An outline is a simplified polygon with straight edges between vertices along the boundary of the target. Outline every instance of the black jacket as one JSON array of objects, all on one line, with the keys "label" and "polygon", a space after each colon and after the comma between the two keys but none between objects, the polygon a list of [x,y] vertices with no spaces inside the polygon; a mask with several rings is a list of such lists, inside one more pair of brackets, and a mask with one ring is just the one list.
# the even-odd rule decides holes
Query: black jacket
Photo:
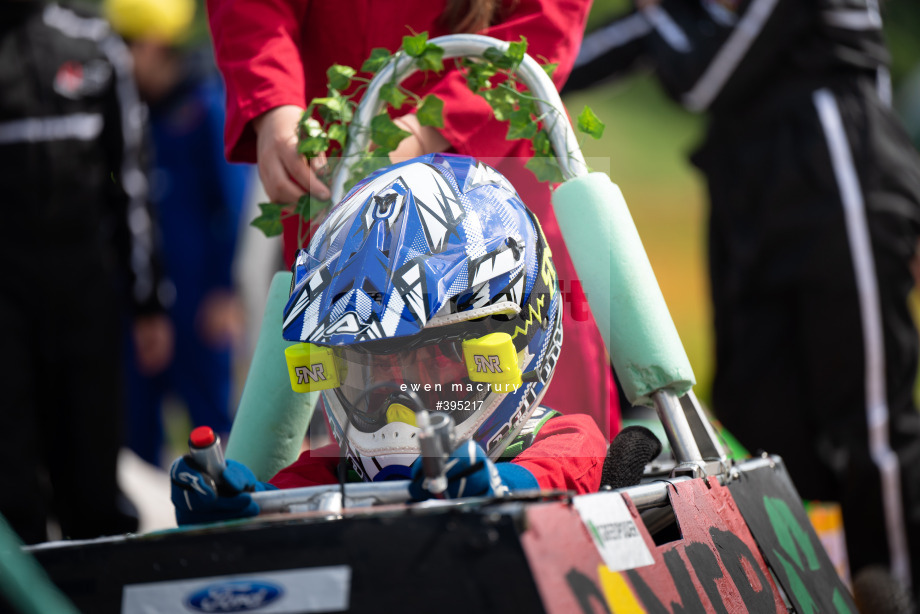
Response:
[{"label": "black jacket", "polygon": [[0,2],[0,201],[4,215],[0,228],[0,253],[8,276],[14,271],[53,281],[58,275],[106,273],[119,276],[139,314],[160,309],[157,291],[160,281],[155,255],[155,227],[147,196],[147,179],[142,158],[144,111],[134,86],[128,49],[101,19],[59,5],[36,2]]}]

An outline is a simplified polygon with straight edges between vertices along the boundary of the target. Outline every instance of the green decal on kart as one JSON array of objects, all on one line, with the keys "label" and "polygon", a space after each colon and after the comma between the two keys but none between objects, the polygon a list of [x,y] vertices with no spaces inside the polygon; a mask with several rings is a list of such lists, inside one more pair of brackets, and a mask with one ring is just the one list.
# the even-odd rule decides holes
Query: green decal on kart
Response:
[{"label": "green decal on kart", "polygon": [[799,497],[781,460],[774,456],[775,464],[744,473],[742,478],[729,483],[728,487],[744,519],[781,587],[796,611],[800,613],[823,612],[853,613],[857,611],[849,592],[843,584],[812,526]]},{"label": "green decal on kart", "polygon": [[[794,595],[799,604],[803,613],[820,611],[809,591],[808,584],[802,580],[802,574],[820,571],[822,566],[818,553],[807,532],[797,521],[788,504],[782,499],[764,496],[763,503],[782,551],[774,548],[773,552],[780,562],[787,577]],[[852,611],[847,606],[839,587],[834,587],[832,600],[837,612],[841,614],[848,614]]]}]

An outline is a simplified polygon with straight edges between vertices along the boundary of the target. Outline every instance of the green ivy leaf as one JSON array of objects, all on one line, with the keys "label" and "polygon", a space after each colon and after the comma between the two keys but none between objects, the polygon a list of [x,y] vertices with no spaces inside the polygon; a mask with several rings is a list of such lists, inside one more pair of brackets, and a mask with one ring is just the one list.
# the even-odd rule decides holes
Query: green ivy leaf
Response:
[{"label": "green ivy leaf", "polygon": [[521,96],[518,101],[519,106],[518,107],[519,110],[525,111],[530,114],[536,116],[538,115],[537,107],[535,102],[532,98],[528,98]]},{"label": "green ivy leaf", "polygon": [[591,108],[586,105],[577,120],[577,126],[580,131],[589,135],[596,139],[601,138],[605,128],[605,124],[598,118]]},{"label": "green ivy leaf", "polygon": [[321,124],[315,118],[303,116],[299,128],[299,136],[297,148],[299,153],[308,157],[314,157],[328,149],[329,145],[329,139]]},{"label": "green ivy leaf", "polygon": [[520,41],[514,42],[510,42],[508,49],[505,53],[505,56],[510,59],[513,63],[510,68],[513,69],[517,67],[523,61],[528,45],[527,37],[521,36]]},{"label": "green ivy leaf", "polygon": [[328,83],[329,87],[339,91],[343,91],[349,87],[352,78],[356,73],[355,69],[347,66],[337,64],[333,64],[327,71]]},{"label": "green ivy leaf", "polygon": [[513,70],[517,68],[523,59],[527,48],[527,42],[526,38],[522,36],[520,42],[511,42],[506,50],[503,51],[495,47],[487,49],[484,53],[483,57],[497,67],[502,69]]},{"label": "green ivy leaf", "polygon": [[329,207],[331,200],[321,200],[313,197],[309,194],[304,194],[298,200],[293,210],[293,215],[299,216],[305,220],[311,221]]},{"label": "green ivy leaf", "polygon": [[540,156],[533,156],[525,165],[537,178],[540,182],[547,182],[558,183],[563,181],[563,177],[557,161],[554,157]]},{"label": "green ivy leaf", "polygon": [[323,115],[323,110],[328,108],[331,104],[333,107],[337,107],[338,105],[335,98],[330,96],[331,97],[321,97],[313,98],[310,103],[308,110],[312,112],[317,106],[320,110],[320,114]]},{"label": "green ivy leaf", "polygon": [[492,47],[484,50],[483,57],[490,63],[500,68],[507,68],[504,52],[497,48]]},{"label": "green ivy leaf", "polygon": [[522,107],[516,110],[511,113],[508,131],[506,136],[506,140],[529,139],[534,138],[537,132],[537,123],[531,116],[530,105],[522,105]]},{"label": "green ivy leaf", "polygon": [[344,124],[336,123],[329,126],[327,133],[328,138],[332,141],[336,141],[344,148],[347,141],[347,128]]},{"label": "green ivy leaf", "polygon": [[419,58],[427,50],[428,32],[426,31],[413,36],[408,35],[403,37],[402,47],[409,56]]},{"label": "green ivy leaf", "polygon": [[545,73],[546,73],[551,79],[555,72],[558,67],[558,63],[549,63],[541,65]]},{"label": "green ivy leaf", "polygon": [[297,149],[299,153],[308,157],[312,158],[324,152],[329,148],[330,141],[324,132],[322,135],[309,137],[300,139],[298,143]]},{"label": "green ivy leaf", "polygon": [[314,98],[311,102],[311,106],[318,106],[320,115],[325,121],[330,122],[338,121],[344,123],[350,122],[353,116],[353,110],[349,100],[336,91],[332,96],[319,98]]},{"label": "green ivy leaf", "polygon": [[385,48],[374,48],[367,60],[365,60],[361,67],[361,72],[375,73],[379,71],[382,67],[388,63],[393,56],[389,50]]},{"label": "green ivy leaf", "polygon": [[301,217],[305,219],[309,219],[309,213],[311,198],[308,193],[300,196],[292,211],[293,215]]},{"label": "green ivy leaf", "polygon": [[281,214],[283,205],[276,203],[259,203],[261,214],[250,222],[250,225],[262,231],[266,237],[278,236],[282,233]]},{"label": "green ivy leaf", "polygon": [[473,61],[466,58],[462,64],[466,70],[465,75],[467,85],[471,91],[476,92],[483,90],[493,88],[489,79],[497,74],[497,68],[487,63]]},{"label": "green ivy leaf", "polygon": [[387,113],[381,113],[373,118],[370,125],[371,133],[371,140],[381,149],[385,152],[393,151],[402,140],[410,135],[410,133],[399,128],[392,120]]},{"label": "green ivy leaf", "polygon": [[540,129],[534,137],[532,143],[535,156],[550,156],[554,155],[553,151],[552,144],[545,130]]},{"label": "green ivy leaf", "polygon": [[444,50],[441,46],[428,43],[421,54],[416,58],[415,62],[418,68],[423,71],[432,71],[439,73],[444,70],[443,60]]},{"label": "green ivy leaf", "polygon": [[309,116],[305,113],[302,117],[299,127],[299,133],[302,138],[318,136],[323,133],[322,125],[316,119]]},{"label": "green ivy leaf", "polygon": [[431,94],[424,97],[416,112],[416,116],[420,124],[424,126],[429,126],[437,128],[444,128],[443,111],[444,104],[442,100]]},{"label": "green ivy leaf", "polygon": [[392,82],[388,82],[383,85],[380,90],[380,98],[391,105],[395,109],[399,109],[404,103],[408,96],[401,90],[399,85]]},{"label": "green ivy leaf", "polygon": [[505,121],[509,119],[517,104],[519,97],[515,91],[502,87],[498,87],[493,89],[480,92],[480,95],[488,101],[493,110],[494,116],[500,121]]}]

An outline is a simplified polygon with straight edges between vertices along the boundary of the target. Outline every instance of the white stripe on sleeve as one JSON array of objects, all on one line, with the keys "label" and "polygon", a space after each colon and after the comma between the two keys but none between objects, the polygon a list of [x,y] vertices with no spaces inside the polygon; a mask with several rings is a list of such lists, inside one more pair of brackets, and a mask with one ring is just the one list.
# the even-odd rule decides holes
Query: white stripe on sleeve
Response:
[{"label": "white stripe on sleeve", "polygon": [[682,98],[683,104],[691,111],[702,111],[707,109],[722,90],[725,84],[741,62],[743,58],[761,32],[764,26],[776,7],[778,0],[754,0],[740,20],[725,43],[719,50],[700,79]]},{"label": "white stripe on sleeve", "polygon": [[102,130],[104,123],[102,115],[98,113],[78,113],[62,116],[31,118],[0,122],[0,144],[30,143],[69,140],[90,141],[98,137]]},{"label": "white stripe on sleeve", "polygon": [[613,50],[626,45],[648,34],[651,30],[651,25],[642,13],[635,13],[617,20],[585,36],[575,63],[576,68],[587,64]]}]

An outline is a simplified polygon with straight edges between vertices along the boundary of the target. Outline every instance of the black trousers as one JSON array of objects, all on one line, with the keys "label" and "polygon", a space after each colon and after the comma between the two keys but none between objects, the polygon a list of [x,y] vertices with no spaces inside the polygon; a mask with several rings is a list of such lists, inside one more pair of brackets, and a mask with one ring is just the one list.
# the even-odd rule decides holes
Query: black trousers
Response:
[{"label": "black trousers", "polygon": [[713,410],[726,427],[750,449],[781,454],[803,498],[838,501],[842,504],[850,565],[854,572],[870,564],[889,565],[897,577],[912,577],[915,595],[920,585],[920,417],[913,401],[919,338],[907,306],[913,282],[909,268],[920,226],[920,161],[898,123],[876,97],[870,83],[853,80],[788,93],[734,118],[714,117],[707,142],[694,158],[707,177],[711,196],[710,261],[716,344],[716,373],[713,386]]},{"label": "black trousers", "polygon": [[87,538],[136,530],[138,521],[127,512],[116,481],[116,463],[120,440],[120,319],[119,299],[112,278],[98,262],[98,258],[62,248],[42,267],[33,254],[3,272],[4,283],[0,289],[0,337],[4,346],[0,356],[0,390],[4,391],[0,412],[4,426],[0,431],[0,512],[26,543],[44,542],[49,514],[56,517],[66,538]]}]

